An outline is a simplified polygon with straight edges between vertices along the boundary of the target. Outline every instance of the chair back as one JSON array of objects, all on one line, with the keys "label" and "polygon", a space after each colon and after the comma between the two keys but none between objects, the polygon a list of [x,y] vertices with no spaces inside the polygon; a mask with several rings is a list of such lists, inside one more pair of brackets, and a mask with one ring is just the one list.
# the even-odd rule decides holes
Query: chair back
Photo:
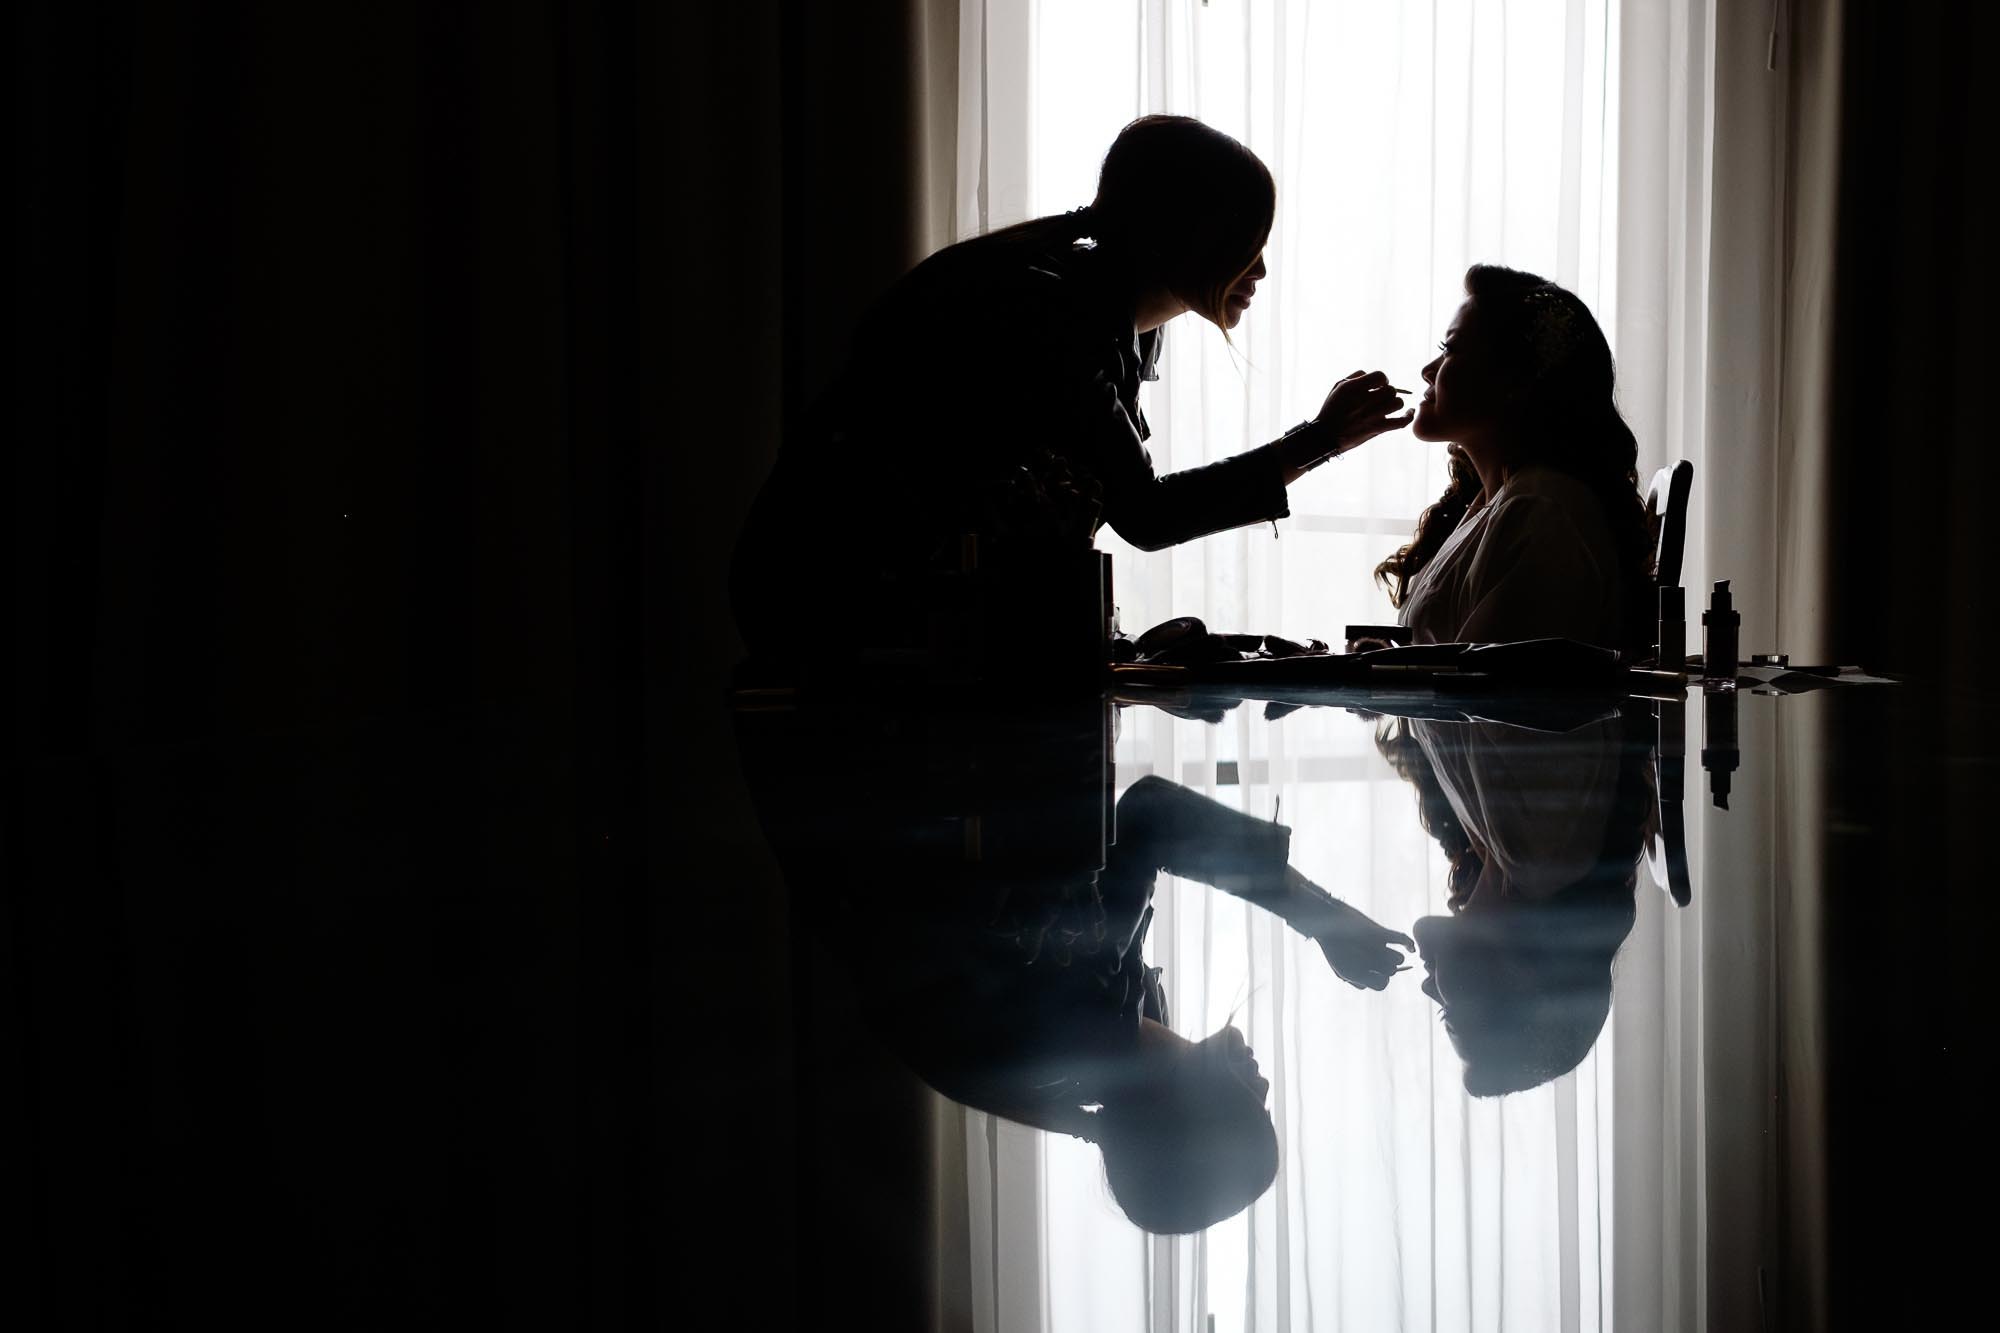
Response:
[{"label": "chair back", "polygon": [[1683,459],[1656,472],[1650,484],[1645,503],[1646,518],[1653,543],[1657,587],[1680,585],[1686,534],[1687,519],[1694,469],[1691,461]]}]

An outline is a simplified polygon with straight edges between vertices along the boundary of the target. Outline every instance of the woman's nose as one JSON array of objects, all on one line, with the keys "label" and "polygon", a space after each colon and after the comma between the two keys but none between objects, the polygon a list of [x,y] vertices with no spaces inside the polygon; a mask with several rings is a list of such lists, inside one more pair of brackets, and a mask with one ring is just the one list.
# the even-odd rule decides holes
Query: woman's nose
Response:
[{"label": "woman's nose", "polygon": [[1264,257],[1261,253],[1244,275],[1252,280],[1260,280],[1267,275],[1268,269]]},{"label": "woman's nose", "polygon": [[1443,357],[1438,357],[1426,364],[1420,372],[1422,379],[1428,384],[1434,382],[1437,370]]}]

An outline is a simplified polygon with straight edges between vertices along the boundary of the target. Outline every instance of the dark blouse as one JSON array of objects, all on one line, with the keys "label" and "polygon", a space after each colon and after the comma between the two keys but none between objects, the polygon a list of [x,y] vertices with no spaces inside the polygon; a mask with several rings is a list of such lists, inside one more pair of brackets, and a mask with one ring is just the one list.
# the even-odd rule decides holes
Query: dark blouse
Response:
[{"label": "dark blouse", "polygon": [[1149,550],[1288,514],[1279,452],[1269,445],[1211,465],[1161,476],[1144,445],[1150,433],[1138,403],[1139,384],[1155,376],[1159,332],[1135,334],[1130,317],[1135,283],[1113,250],[1033,228],[975,239],[937,252],[897,283],[863,323],[847,368],[787,441],[739,543],[732,586],[739,620],[750,643],[797,634],[873,576],[940,568],[957,557],[964,535],[978,535],[984,550],[1083,551],[1106,522],[1131,544]]}]

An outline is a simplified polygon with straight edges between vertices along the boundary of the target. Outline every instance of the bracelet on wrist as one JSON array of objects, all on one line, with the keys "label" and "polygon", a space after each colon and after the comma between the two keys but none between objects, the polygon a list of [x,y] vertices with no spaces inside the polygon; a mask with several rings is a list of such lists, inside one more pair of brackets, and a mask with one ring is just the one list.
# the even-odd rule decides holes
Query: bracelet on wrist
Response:
[{"label": "bracelet on wrist", "polygon": [[[1308,459],[1296,464],[1302,473],[1313,470],[1345,452],[1336,439],[1327,447]],[[1320,423],[1309,419],[1298,424],[1279,437],[1279,442],[1286,442],[1303,433],[1321,428]]]}]

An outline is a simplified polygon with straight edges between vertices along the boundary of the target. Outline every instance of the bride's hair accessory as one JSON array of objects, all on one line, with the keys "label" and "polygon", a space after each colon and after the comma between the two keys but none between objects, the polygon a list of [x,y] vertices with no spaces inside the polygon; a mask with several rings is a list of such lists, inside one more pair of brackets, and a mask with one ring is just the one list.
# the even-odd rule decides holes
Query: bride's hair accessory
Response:
[{"label": "bride's hair accessory", "polygon": [[1575,297],[1552,284],[1533,289],[1522,298],[1529,312],[1528,338],[1535,360],[1535,373],[1538,377],[1547,373],[1563,360],[1576,344],[1578,323],[1576,318]]}]

